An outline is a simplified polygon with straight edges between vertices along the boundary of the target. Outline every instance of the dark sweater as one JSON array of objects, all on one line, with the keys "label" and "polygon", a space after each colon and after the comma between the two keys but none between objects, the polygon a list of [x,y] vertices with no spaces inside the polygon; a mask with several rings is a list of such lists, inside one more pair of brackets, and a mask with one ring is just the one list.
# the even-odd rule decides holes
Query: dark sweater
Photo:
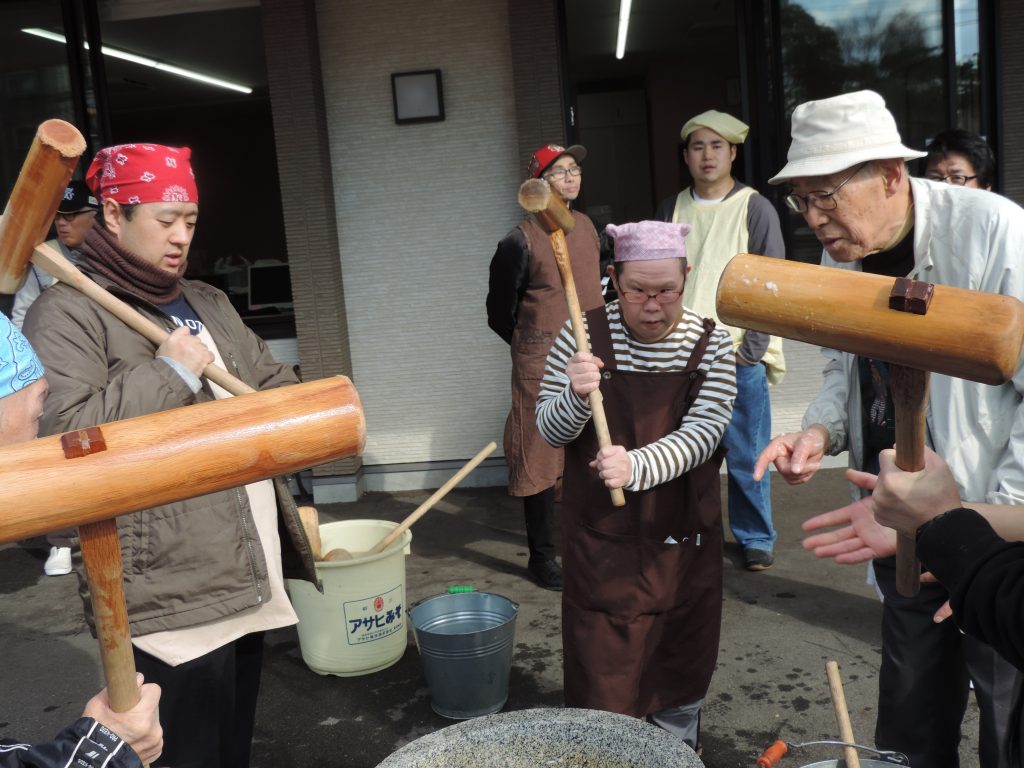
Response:
[{"label": "dark sweater", "polygon": [[1024,542],[1007,542],[998,536],[987,521],[974,510],[960,508],[941,515],[922,527],[917,540],[917,553],[922,562],[950,592],[954,620],[964,632],[990,645],[1008,661],[1019,669],[1024,670]]}]

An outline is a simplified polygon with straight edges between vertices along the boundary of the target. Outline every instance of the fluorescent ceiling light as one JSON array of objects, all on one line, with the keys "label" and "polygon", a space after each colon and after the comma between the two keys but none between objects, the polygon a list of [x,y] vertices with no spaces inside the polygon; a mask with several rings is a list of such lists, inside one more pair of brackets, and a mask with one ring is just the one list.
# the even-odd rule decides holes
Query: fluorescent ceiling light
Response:
[{"label": "fluorescent ceiling light", "polygon": [[620,60],[624,58],[627,33],[631,9],[632,0],[621,0],[618,24],[617,42],[615,55],[616,59]]},{"label": "fluorescent ceiling light", "polygon": [[[149,58],[104,45],[101,50],[104,55],[123,60],[215,86],[246,94],[252,94],[252,88],[247,86],[235,83]],[[66,39],[63,35],[38,28],[26,28],[21,31],[41,38],[66,44]],[[87,50],[90,45],[86,42],[84,46]]]}]

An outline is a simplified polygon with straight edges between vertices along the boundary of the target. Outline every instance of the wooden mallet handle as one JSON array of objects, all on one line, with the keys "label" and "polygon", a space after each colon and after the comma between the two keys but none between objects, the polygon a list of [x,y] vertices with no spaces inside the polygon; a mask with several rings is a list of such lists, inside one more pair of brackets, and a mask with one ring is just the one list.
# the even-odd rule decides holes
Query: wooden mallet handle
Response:
[{"label": "wooden mallet handle", "polygon": [[[520,205],[534,216],[540,226],[547,231],[561,278],[576,347],[579,352],[589,353],[590,349],[564,234],[572,229],[574,222],[571,214],[558,196],[551,193],[548,183],[539,179],[529,179],[521,185],[519,195]],[[588,397],[598,443],[601,448],[611,447],[612,443],[603,404],[603,398],[599,389],[594,389]],[[621,507],[626,503],[622,488],[611,488],[610,495],[614,506]]]},{"label": "wooden mallet handle", "polygon": [[[855,742],[853,735],[851,722],[842,685],[837,662],[829,660],[826,665],[826,669],[832,700],[840,733],[840,739],[850,744]],[[860,762],[856,747],[844,747],[844,756],[846,768],[860,768]]]},{"label": "wooden mallet handle", "polygon": [[497,448],[496,443],[492,441],[479,452],[425,501],[420,505],[397,526],[369,550],[367,554],[375,554],[381,552],[396,540],[439,501],[477,466]]},{"label": "wooden mallet handle", "polygon": [[111,519],[80,526],[79,531],[81,547],[95,620],[103,669],[112,709],[116,712],[123,712],[138,704],[139,696],[127,612],[123,588],[123,567],[116,520]]},{"label": "wooden mallet handle", "polygon": [[[929,372],[892,364],[889,368],[895,415],[896,451],[895,464],[903,471],[916,472],[925,468],[924,454],[926,427],[926,409],[929,385]],[[905,597],[914,597],[920,590],[920,564],[915,555],[916,544],[913,536],[900,532],[897,539],[896,584],[898,593]]]},{"label": "wooden mallet handle", "polygon": [[[33,253],[32,261],[57,279],[72,286],[119,319],[127,326],[158,346],[168,339],[169,333],[158,325],[84,275],[60,253],[43,242],[36,246]],[[250,394],[257,391],[219,366],[211,363],[203,372],[203,376],[234,395]]]}]

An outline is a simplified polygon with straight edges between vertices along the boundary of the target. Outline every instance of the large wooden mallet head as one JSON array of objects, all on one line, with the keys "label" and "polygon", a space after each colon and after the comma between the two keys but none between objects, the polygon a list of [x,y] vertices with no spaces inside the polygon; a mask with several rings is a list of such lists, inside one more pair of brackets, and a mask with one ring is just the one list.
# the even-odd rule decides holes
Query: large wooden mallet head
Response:
[{"label": "large wooden mallet head", "polygon": [[86,148],[86,143],[80,132],[72,124],[56,119],[50,119],[41,124],[33,141],[0,222],[0,293],[13,294],[20,287],[35,247],[44,240],[80,156]]},{"label": "large wooden mallet head", "polygon": [[361,453],[366,440],[365,421],[358,394],[348,377],[335,377],[169,410],[0,448],[0,485],[3,489],[0,513],[0,543],[23,539],[238,486]]},{"label": "large wooden mallet head", "polygon": [[549,235],[559,230],[565,233],[571,232],[575,224],[574,218],[563,200],[553,192],[547,181],[540,179],[529,179],[521,184],[518,195],[518,202],[523,209],[532,215],[537,222]]},{"label": "large wooden mallet head", "polygon": [[[896,465],[905,471],[923,470],[928,371],[997,386],[1014,376],[1024,339],[1024,305],[1014,297],[750,255],[738,255],[729,262],[720,279],[717,295],[717,313],[724,323],[827,347],[889,363],[892,393],[896,417]],[[898,539],[896,582],[900,594],[912,597],[918,590],[920,570],[914,555],[914,538],[900,535]]]},{"label": "large wooden mallet head", "polygon": [[810,343],[904,366],[993,385],[1002,384],[1014,375],[1024,339],[1024,304],[1013,297],[936,285],[925,315],[889,308],[895,278],[745,254],[734,257],[724,270],[717,291],[717,313],[724,323]]}]

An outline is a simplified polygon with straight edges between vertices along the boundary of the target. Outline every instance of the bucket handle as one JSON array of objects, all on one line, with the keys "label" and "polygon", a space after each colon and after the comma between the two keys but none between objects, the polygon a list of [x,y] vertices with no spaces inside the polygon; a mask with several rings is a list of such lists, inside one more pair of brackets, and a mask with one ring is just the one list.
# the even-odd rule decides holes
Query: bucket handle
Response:
[{"label": "bucket handle", "polygon": [[838,740],[821,740],[795,744],[787,744],[791,748],[797,749],[810,746],[821,745],[827,745],[847,747],[851,747],[863,751],[871,752],[891,763],[905,766],[909,766],[909,759],[905,754],[894,751],[880,750],[876,748]]}]

